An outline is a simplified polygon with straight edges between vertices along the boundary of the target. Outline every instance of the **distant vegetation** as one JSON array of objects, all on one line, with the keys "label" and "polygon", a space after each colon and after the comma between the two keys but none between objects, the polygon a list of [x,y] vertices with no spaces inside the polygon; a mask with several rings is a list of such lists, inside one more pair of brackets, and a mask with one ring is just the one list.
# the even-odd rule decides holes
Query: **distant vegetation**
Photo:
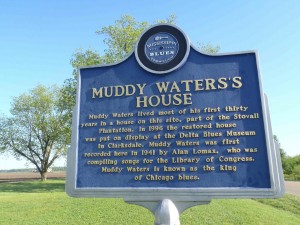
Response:
[{"label": "distant vegetation", "polygon": [[300,181],[300,155],[297,155],[292,157],[287,155],[285,151],[281,148],[280,143],[276,135],[274,135],[274,139],[279,145],[280,152],[282,164],[283,171],[285,180],[294,181]]},{"label": "distant vegetation", "polygon": [[293,157],[287,156],[283,157],[282,159],[282,163],[284,174],[285,180],[296,181],[300,181],[300,155],[298,155]]},{"label": "distant vegetation", "polygon": [[[4,170],[0,170],[0,173],[11,172],[32,172],[36,170],[35,168],[25,168],[23,169],[14,169]],[[52,172],[61,171],[66,171],[66,167],[53,167],[52,170]]]}]

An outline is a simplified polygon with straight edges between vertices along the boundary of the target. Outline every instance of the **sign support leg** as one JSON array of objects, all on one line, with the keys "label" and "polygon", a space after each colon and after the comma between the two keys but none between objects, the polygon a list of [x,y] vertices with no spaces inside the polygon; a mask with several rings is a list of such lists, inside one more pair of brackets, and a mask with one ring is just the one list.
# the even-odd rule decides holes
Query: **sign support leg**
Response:
[{"label": "sign support leg", "polygon": [[209,204],[210,200],[211,199],[203,199],[200,201],[175,201],[167,198],[159,201],[150,201],[152,200],[146,201],[142,201],[137,199],[133,199],[128,198],[124,199],[126,203],[142,206],[146,208],[152,212],[155,217],[154,225],[180,225],[180,213],[189,208],[194,206],[206,204]]},{"label": "sign support leg", "polygon": [[163,199],[165,200],[161,201],[155,212],[155,220],[154,225],[180,225],[179,216],[180,216],[178,211],[175,205],[172,201],[168,199]]}]

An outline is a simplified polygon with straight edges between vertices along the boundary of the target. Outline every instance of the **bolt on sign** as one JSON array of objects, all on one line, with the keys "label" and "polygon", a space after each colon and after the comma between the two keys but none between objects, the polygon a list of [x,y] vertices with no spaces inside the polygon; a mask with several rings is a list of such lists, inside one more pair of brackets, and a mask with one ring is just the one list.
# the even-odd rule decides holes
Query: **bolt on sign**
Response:
[{"label": "bolt on sign", "polygon": [[262,89],[257,53],[253,51],[210,55],[201,53],[191,45],[188,36],[177,27],[169,25],[157,25],[150,28],[142,34],[137,43],[134,52],[120,63],[80,68],[80,74],[78,78],[77,102],[73,117],[72,144],[68,156],[67,193],[72,196],[83,197],[121,197],[126,199],[156,201],[167,199],[175,201],[205,201],[215,198],[269,198],[281,196],[284,191],[282,171],[279,152],[273,139],[267,101]]}]

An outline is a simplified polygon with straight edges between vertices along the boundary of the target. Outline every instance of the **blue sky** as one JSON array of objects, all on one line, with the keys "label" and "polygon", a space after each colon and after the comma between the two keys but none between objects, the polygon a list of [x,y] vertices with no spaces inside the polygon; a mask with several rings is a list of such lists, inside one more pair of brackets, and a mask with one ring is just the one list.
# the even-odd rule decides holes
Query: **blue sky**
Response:
[{"label": "blue sky", "polygon": [[[48,85],[55,84],[62,84],[64,80],[72,76],[72,68],[70,64],[70,60],[74,51],[79,48],[92,48],[97,50],[101,53],[106,48],[103,44],[103,36],[96,35],[95,31],[100,29],[104,26],[113,25],[115,20],[120,19],[122,15],[128,14],[140,21],[146,21],[153,23],[158,19],[163,19],[172,14],[177,14],[177,24],[189,37],[192,43],[209,43],[221,46],[221,53],[252,50],[257,50],[259,54],[261,72],[264,90],[268,96],[273,129],[273,133],[277,135],[285,151],[292,156],[300,153],[300,100],[299,86],[300,82],[300,1],[273,1],[232,1],[228,0],[208,1],[160,1],[156,0],[148,1],[119,1],[115,0],[105,1],[90,0],[82,1],[71,0],[61,1],[35,1],[31,0],[23,1],[0,1],[0,66],[1,70],[0,77],[1,81],[0,96],[0,114],[9,115],[10,103],[13,96],[18,96],[40,84]],[[24,167],[24,163],[0,155],[0,169]]]}]

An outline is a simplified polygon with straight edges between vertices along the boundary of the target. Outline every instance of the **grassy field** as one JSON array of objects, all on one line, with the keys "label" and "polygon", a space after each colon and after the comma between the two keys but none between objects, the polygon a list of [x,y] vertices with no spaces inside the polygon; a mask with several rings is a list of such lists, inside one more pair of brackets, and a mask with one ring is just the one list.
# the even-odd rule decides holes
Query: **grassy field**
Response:
[{"label": "grassy field", "polygon": [[[122,225],[153,225],[154,218],[150,212],[142,207],[128,204],[121,199],[97,199],[71,198],[66,195],[64,189],[65,180],[50,180],[43,183],[37,181],[31,182],[9,183],[0,183],[0,224],[7,225],[20,224],[24,225],[28,224],[32,225],[37,224],[41,225],[64,224],[85,225],[85,224]],[[191,208],[185,211],[181,216],[181,225],[199,225],[203,224],[216,225],[242,224],[268,225],[300,225],[300,198],[286,194],[284,198],[267,200],[257,200],[247,199],[213,200],[210,204]]]}]

